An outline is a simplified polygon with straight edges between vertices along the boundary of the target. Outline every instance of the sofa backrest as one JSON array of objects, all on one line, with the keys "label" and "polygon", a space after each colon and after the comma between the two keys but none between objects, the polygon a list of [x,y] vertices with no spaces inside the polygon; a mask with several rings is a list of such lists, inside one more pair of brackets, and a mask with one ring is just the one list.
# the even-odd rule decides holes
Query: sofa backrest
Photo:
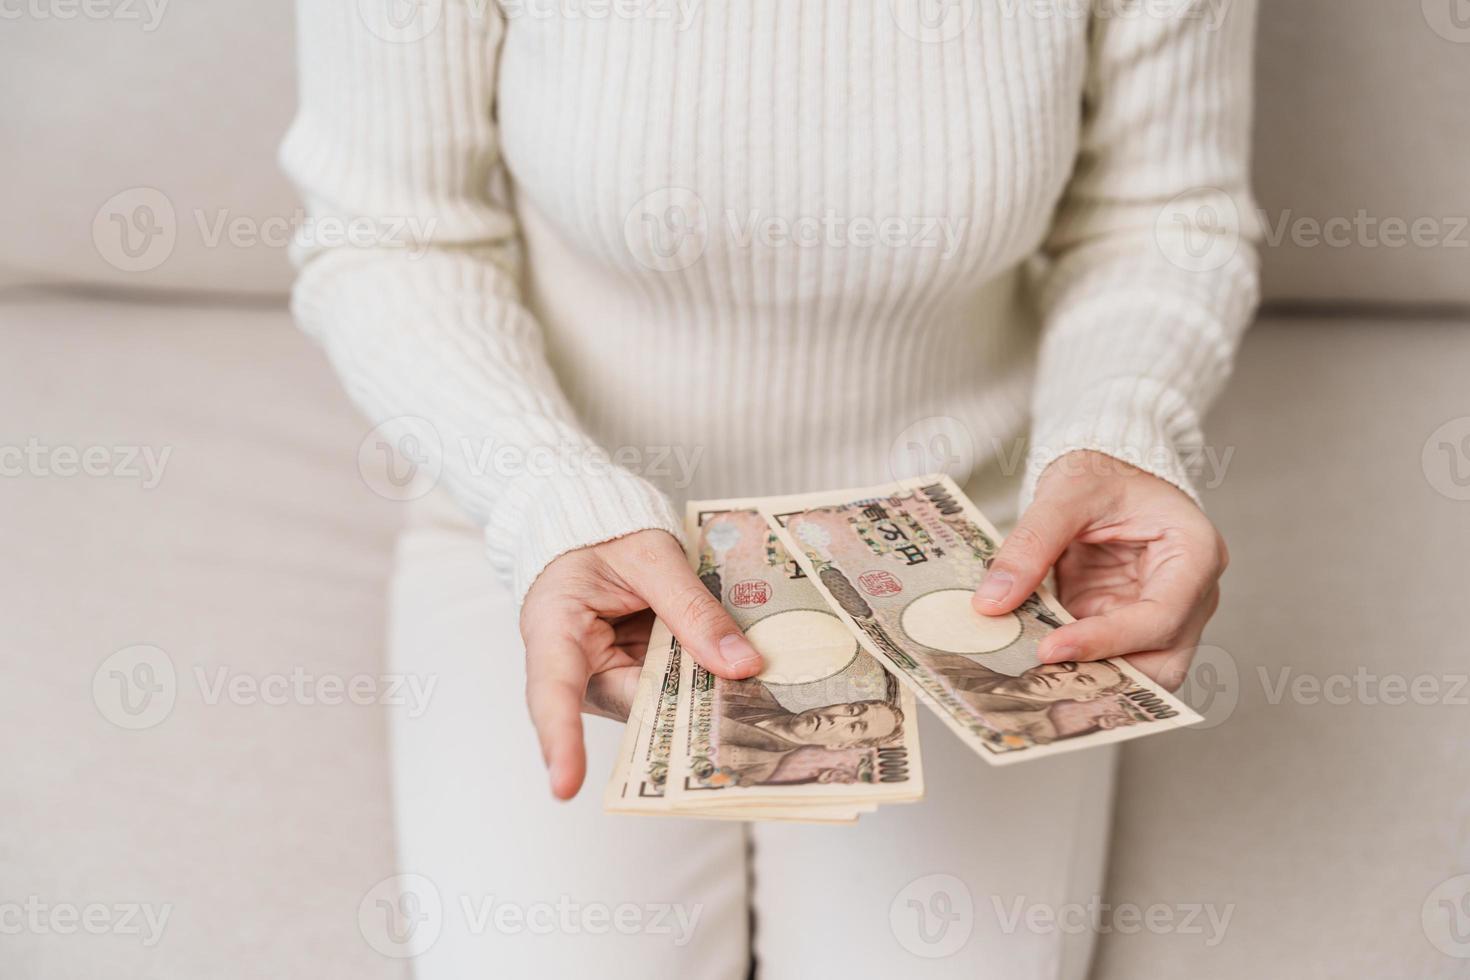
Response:
[{"label": "sofa backrest", "polygon": [[[0,36],[0,74],[9,97],[0,101],[0,126],[9,148],[0,158],[0,285],[38,281],[230,293],[284,294],[291,279],[284,246],[300,216],[297,201],[275,165],[275,149],[292,113],[294,98],[292,19],[289,0],[87,0],[35,0],[11,6]],[[1470,0],[1269,0],[1263,3],[1258,85],[1257,186],[1267,229],[1266,292],[1277,301],[1432,304],[1470,303],[1470,7]],[[360,3],[403,3],[409,0],[356,0]]]}]

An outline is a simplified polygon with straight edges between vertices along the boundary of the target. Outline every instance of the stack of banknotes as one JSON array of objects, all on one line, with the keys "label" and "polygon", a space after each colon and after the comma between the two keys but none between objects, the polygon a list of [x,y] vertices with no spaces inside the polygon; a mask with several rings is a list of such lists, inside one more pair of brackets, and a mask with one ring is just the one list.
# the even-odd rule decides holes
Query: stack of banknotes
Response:
[{"label": "stack of banknotes", "polygon": [[882,804],[917,802],[925,791],[915,702],[934,712],[981,759],[999,766],[1185,726],[1202,720],[1192,709],[1122,660],[1042,665],[1035,654],[1039,641],[1071,619],[1052,595],[1040,590],[1013,613],[988,618],[975,612],[969,600],[1001,542],[997,531],[949,477],[938,474],[871,488],[793,496],[689,502],[686,525],[690,562],[765,659],[762,674],[740,682],[720,679],[693,662],[663,624],[656,622],[615,769],[604,797],[608,811],[727,819],[849,823]]}]

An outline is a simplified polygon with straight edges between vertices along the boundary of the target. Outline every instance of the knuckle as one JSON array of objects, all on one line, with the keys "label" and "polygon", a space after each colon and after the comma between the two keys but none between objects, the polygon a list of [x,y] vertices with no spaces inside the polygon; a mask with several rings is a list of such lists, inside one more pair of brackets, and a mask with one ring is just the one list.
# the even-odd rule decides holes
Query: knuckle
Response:
[{"label": "knuckle", "polygon": [[1018,525],[1006,539],[1004,550],[1009,553],[1010,562],[1001,562],[1013,567],[1017,563],[1028,562],[1040,556],[1046,545],[1046,539],[1034,523],[1026,522]]},{"label": "knuckle", "polygon": [[671,536],[662,531],[645,530],[632,533],[603,544],[608,555],[615,556],[617,561],[645,569],[657,568],[668,563],[672,551],[682,559],[677,547],[670,547],[674,542]]},{"label": "knuckle", "polygon": [[672,599],[671,604],[686,630],[690,630],[702,636],[714,632],[722,626],[726,617],[724,609],[703,584],[697,581],[684,586]]}]

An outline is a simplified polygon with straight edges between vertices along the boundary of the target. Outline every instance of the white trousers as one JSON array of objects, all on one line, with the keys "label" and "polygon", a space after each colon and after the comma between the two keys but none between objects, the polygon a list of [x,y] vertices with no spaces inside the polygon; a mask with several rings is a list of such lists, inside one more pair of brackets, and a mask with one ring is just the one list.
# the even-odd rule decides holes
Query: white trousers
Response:
[{"label": "white trousers", "polygon": [[421,502],[400,543],[391,607],[390,671],[434,685],[426,703],[391,708],[399,877],[381,887],[391,915],[385,928],[365,900],[364,933],[391,955],[411,955],[418,980],[543,977],[737,979],[747,977],[754,957],[757,976],[771,980],[801,977],[1084,978],[1094,937],[1081,912],[1102,890],[1115,758],[1113,749],[1094,749],[1003,769],[989,768],[930,716],[921,720],[927,798],[864,816],[855,827],[758,824],[606,815],[599,800],[621,733],[620,724],[587,717],[588,784],[570,804],[552,800],[523,696],[523,656],[514,601],[487,570],[480,534],[440,500]]}]

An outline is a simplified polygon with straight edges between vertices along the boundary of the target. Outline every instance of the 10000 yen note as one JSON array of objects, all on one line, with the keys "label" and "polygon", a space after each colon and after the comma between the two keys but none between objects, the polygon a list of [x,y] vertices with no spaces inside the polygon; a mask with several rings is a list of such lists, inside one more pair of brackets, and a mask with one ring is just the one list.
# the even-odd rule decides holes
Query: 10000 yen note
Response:
[{"label": "10000 yen note", "polygon": [[991,618],[977,614],[969,601],[1000,545],[1000,535],[948,476],[939,475],[870,488],[762,500],[760,510],[836,613],[855,631],[865,649],[895,673],[983,759],[1000,765],[1198,723],[1198,714],[1123,660],[1042,665],[1035,654],[1040,639],[1072,619],[1051,595],[1040,589],[1013,613]]},{"label": "10000 yen note", "polygon": [[786,808],[750,806],[675,812],[665,792],[678,701],[682,654],[676,641],[661,620],[655,622],[635,698],[612,775],[604,795],[605,810],[613,813],[674,815],[733,820],[782,820],[823,823],[852,823],[860,813],[872,810],[873,806],[818,805]]},{"label": "10000 yen note", "polygon": [[738,682],[717,677],[689,658],[683,658],[678,711],[666,791],[676,808],[743,803],[880,803],[913,801],[923,795],[923,783],[913,696],[876,660],[862,649],[852,631],[833,613],[750,501],[691,502],[685,522],[691,559],[699,576],[764,658],[761,674]]}]

